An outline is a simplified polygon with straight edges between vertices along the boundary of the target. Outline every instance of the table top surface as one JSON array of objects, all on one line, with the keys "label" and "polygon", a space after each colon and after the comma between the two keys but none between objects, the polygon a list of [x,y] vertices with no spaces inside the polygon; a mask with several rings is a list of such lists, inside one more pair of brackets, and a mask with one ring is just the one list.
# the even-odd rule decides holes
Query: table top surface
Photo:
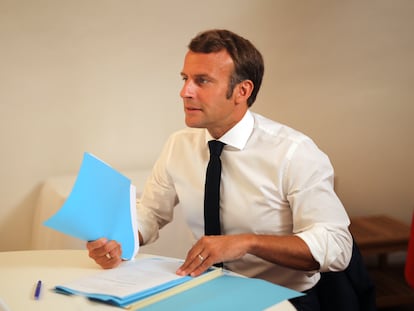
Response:
[{"label": "table top surface", "polygon": [[[35,251],[22,251],[0,252],[0,274],[2,281],[0,284],[0,311],[31,310],[57,310],[61,311],[70,310],[121,310],[120,308],[111,306],[96,302],[91,301],[83,297],[77,296],[69,296],[58,294],[53,291],[54,286],[67,282],[76,278],[94,274],[103,270],[89,257],[86,250],[37,250]],[[266,310],[268,311],[295,311],[293,307],[287,300]],[[38,280],[41,280],[43,285],[40,299],[36,300],[34,298],[35,287]],[[139,254],[138,257],[147,257],[152,255]]]},{"label": "table top surface", "polygon": [[[50,250],[46,251],[26,251],[0,252],[0,274],[2,278],[0,285],[0,298],[2,301],[3,309],[12,311],[17,310],[56,310],[57,306],[61,310],[114,310],[114,307],[109,306],[92,302],[82,297],[67,297],[53,292],[52,290],[57,284],[90,274],[97,273],[99,268],[88,256],[87,252],[82,250]],[[34,299],[34,293],[36,284],[38,280],[42,281],[42,289],[39,301]]]}]

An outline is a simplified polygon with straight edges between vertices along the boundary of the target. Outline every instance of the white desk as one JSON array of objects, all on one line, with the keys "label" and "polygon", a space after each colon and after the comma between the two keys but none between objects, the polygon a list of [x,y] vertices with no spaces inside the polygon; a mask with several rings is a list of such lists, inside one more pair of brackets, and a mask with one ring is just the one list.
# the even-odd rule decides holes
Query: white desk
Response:
[{"label": "white desk", "polygon": [[[100,269],[88,256],[87,252],[83,250],[39,250],[35,251],[26,251],[0,252],[0,274],[1,278],[0,287],[0,311],[43,310],[76,311],[93,310],[122,310],[122,309],[95,302],[90,301],[82,297],[70,296],[54,293],[52,290],[54,286],[74,279],[80,277],[95,273]],[[287,300],[266,310],[268,311],[295,311],[293,307]],[[35,286],[38,280],[42,280],[43,284],[41,295],[39,301],[33,298]],[[141,254],[138,256],[149,256]]]}]

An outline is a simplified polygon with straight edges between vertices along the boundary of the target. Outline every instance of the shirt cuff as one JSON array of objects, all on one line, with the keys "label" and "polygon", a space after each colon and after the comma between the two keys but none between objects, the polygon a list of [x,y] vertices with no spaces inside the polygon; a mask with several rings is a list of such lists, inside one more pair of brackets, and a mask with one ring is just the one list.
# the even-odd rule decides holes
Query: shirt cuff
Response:
[{"label": "shirt cuff", "polygon": [[337,271],[342,271],[348,266],[352,252],[352,238],[350,234],[342,234],[341,230],[335,229],[335,234],[331,232],[325,227],[315,225],[313,228],[295,235],[299,237],[307,244],[314,258],[320,265],[320,272]]},{"label": "shirt cuff", "polygon": [[[159,236],[159,231],[157,223],[155,219],[151,213],[143,208],[142,205],[140,208],[140,204],[141,203],[137,202],[137,222],[139,231],[141,234],[143,241],[143,245],[149,244],[157,240]],[[139,221],[143,219],[145,219],[145,221]]]}]

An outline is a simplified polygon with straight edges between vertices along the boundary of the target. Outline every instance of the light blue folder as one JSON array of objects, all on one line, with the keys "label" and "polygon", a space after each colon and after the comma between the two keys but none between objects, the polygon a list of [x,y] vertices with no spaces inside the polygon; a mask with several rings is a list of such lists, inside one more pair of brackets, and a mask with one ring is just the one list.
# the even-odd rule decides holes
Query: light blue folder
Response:
[{"label": "light blue folder", "polygon": [[76,181],[68,198],[58,212],[50,218],[44,222],[44,225],[71,236],[87,241],[95,240],[99,238],[103,237],[120,242],[122,246],[122,258],[127,259],[133,258],[139,249],[138,234],[135,212],[135,188],[131,183],[130,179],[114,169],[110,166],[90,153],[85,152],[83,159]]},{"label": "light blue folder", "polygon": [[247,278],[229,275],[224,275],[220,277],[183,292],[179,294],[165,299],[141,309],[143,311],[162,311],[169,310],[192,311],[230,310],[247,311],[261,311],[285,300],[305,295],[304,294],[260,279]]}]

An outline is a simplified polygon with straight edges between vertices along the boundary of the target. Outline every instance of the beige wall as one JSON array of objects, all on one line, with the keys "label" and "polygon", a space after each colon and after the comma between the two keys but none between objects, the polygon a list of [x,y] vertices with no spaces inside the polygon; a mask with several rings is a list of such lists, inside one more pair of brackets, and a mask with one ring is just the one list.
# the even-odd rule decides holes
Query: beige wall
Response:
[{"label": "beige wall", "polygon": [[34,204],[42,181],[51,176],[77,172],[84,151],[91,151],[119,169],[132,169],[151,166],[169,133],[183,126],[182,106],[178,94],[181,84],[179,73],[188,41],[199,31],[208,28],[229,28],[251,39],[264,54],[266,66],[264,85],[253,110],[294,127],[310,135],[331,158],[337,173],[337,191],[350,215],[385,213],[391,214],[408,223],[414,204],[414,90],[414,0],[345,1],[209,0],[148,1],[84,0],[60,1],[50,0],[24,1],[0,0],[0,250],[24,249],[29,246]]}]

